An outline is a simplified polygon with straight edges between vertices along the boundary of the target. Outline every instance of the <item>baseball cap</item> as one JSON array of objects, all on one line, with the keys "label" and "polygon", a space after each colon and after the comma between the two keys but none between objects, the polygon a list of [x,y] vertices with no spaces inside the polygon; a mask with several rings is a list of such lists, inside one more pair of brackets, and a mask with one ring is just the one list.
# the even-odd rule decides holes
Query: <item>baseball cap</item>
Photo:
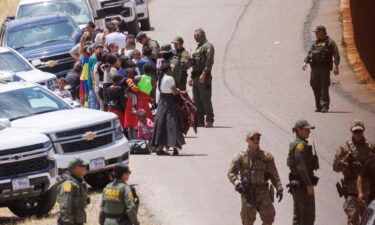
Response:
[{"label": "baseball cap", "polygon": [[87,162],[80,158],[75,158],[68,163],[68,167],[66,168],[70,169],[68,170],[73,169],[77,167],[87,166],[88,164]]},{"label": "baseball cap", "polygon": [[351,131],[361,130],[364,131],[365,129],[365,127],[363,121],[362,121],[358,119],[354,119],[352,122]]},{"label": "baseball cap", "polygon": [[171,53],[172,51],[172,49],[170,44],[166,44],[162,46],[161,47],[159,52],[160,54]]},{"label": "baseball cap", "polygon": [[316,32],[320,32],[321,31],[326,32],[326,30],[325,26],[321,25],[320,25],[316,27],[313,32],[316,33]]},{"label": "baseball cap", "polygon": [[182,37],[177,36],[173,39],[172,43],[176,43],[180,44],[184,43],[184,41]]},{"label": "baseball cap", "polygon": [[255,130],[253,130],[249,132],[248,131],[247,138],[251,138],[256,135],[262,136],[261,135],[261,133]]},{"label": "baseball cap", "polygon": [[136,37],[136,41],[138,42],[144,37],[146,37],[146,34],[143,32],[139,32]]},{"label": "baseball cap", "polygon": [[308,122],[307,120],[298,120],[295,124],[293,128],[300,128],[311,129],[315,129],[315,126],[311,126]]}]

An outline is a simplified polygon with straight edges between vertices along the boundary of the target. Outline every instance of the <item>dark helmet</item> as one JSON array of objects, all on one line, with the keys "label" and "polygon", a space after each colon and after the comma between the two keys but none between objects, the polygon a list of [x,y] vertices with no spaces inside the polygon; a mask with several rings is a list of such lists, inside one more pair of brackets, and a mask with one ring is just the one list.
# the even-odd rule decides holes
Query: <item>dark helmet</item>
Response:
[{"label": "dark helmet", "polygon": [[120,164],[116,164],[114,168],[114,175],[118,178],[119,178],[125,173],[129,173],[131,172],[128,166],[122,163],[118,163]]}]

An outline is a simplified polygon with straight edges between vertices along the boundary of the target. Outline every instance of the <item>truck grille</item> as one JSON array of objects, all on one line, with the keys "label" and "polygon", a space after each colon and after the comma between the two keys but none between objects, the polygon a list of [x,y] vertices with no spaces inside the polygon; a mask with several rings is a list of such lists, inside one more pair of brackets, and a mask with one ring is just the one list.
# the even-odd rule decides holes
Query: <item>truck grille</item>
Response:
[{"label": "truck grille", "polygon": [[30,146],[25,146],[18,148],[8,149],[0,151],[0,156],[3,156],[11,154],[18,154],[35,150],[42,149],[43,149],[43,143],[39,143],[41,144],[29,145]]},{"label": "truck grille", "polygon": [[109,7],[114,5],[118,6],[122,6],[122,5],[124,2],[124,0],[108,0],[104,1],[100,1],[100,5],[101,3],[102,8]]},{"label": "truck grille", "polygon": [[50,163],[54,163],[53,162],[48,160],[47,157],[42,157],[38,158],[21,161],[17,161],[12,163],[3,164],[0,164],[0,177],[16,176],[19,175],[27,173],[29,174],[33,172],[40,171],[48,169]]},{"label": "truck grille", "polygon": [[71,130],[60,132],[56,133],[56,137],[59,138],[69,137],[70,136],[81,135],[89,131],[93,132],[109,128],[111,128],[112,124],[111,121],[103,123],[94,125],[87,127]]},{"label": "truck grille", "polygon": [[38,67],[38,69],[43,70],[41,71],[57,74],[61,74],[62,72],[64,73],[69,70],[72,69],[76,61],[68,54],[62,54],[54,56],[43,58],[40,60],[44,62],[53,61],[51,60],[59,62],[58,63],[58,64],[52,67],[42,66]]},{"label": "truck grille", "polygon": [[131,14],[131,9],[127,7],[123,7],[119,6],[117,7],[103,7],[104,15],[106,15],[106,17],[117,16],[121,15],[121,16],[125,17],[129,17],[133,14]]},{"label": "truck grille", "polygon": [[113,136],[112,134],[108,134],[98,137],[97,137],[92,140],[81,140],[73,142],[61,144],[62,151],[65,153],[77,152],[82,151],[93,149],[110,144],[113,142]]}]

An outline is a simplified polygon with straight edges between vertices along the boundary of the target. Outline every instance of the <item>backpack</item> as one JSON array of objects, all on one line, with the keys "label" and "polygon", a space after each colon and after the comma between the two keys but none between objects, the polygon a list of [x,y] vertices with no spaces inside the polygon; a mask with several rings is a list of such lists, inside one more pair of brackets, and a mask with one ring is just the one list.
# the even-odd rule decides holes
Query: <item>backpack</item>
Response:
[{"label": "backpack", "polygon": [[133,139],[135,140],[130,140],[128,144],[130,149],[130,154],[151,154],[151,152],[149,148],[149,146],[146,140],[138,139]]}]

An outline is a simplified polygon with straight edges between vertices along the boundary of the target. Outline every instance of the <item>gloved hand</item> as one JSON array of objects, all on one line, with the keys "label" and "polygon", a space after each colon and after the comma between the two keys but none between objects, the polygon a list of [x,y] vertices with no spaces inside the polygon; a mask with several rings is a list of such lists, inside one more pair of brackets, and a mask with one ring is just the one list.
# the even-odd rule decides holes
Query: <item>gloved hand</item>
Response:
[{"label": "gloved hand", "polygon": [[298,180],[293,180],[286,186],[288,189],[288,193],[291,193],[298,188],[300,184]]},{"label": "gloved hand", "polygon": [[243,185],[241,184],[243,183],[240,183],[235,186],[235,190],[240,193],[243,193],[245,189]]},{"label": "gloved hand", "polygon": [[278,202],[282,202],[281,201],[283,198],[283,190],[278,190],[276,194],[277,199],[278,197]]}]

